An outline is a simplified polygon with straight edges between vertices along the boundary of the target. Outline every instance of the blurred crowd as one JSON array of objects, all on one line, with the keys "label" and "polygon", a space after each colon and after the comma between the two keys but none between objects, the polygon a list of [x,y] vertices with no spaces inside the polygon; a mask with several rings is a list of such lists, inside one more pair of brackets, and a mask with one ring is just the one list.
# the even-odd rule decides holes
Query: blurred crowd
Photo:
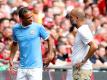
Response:
[{"label": "blurred crowd", "polygon": [[[43,24],[45,28],[49,31],[52,36],[54,40],[54,47],[53,45],[54,51],[52,52],[54,52],[56,56],[55,58],[50,65],[57,65],[61,66],[71,64],[72,62],[71,58],[72,52],[72,47],[74,43],[76,32],[77,29],[71,25],[69,18],[69,13],[73,8],[77,7],[81,7],[81,9],[83,9],[86,15],[86,24],[88,24],[94,36],[94,40],[98,45],[98,49],[90,59],[92,62],[94,66],[107,66],[107,17],[106,0],[0,0],[0,60],[9,60],[10,50],[10,46],[12,42],[12,28],[16,23],[20,23],[20,21],[17,12],[19,7],[24,6],[29,8],[33,13],[33,19],[36,23]],[[43,55],[43,57],[44,57],[47,50],[47,46],[45,42],[43,41],[42,40],[42,45],[41,47]],[[16,61],[20,60],[19,57],[19,51],[17,51],[17,53],[15,56],[14,61]],[[0,62],[0,66],[8,64],[9,63],[4,62]]]}]

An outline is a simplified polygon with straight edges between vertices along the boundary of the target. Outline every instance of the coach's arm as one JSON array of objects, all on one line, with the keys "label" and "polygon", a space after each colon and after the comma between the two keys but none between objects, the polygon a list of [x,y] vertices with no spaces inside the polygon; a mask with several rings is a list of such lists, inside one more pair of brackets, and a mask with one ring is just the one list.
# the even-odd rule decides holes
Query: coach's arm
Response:
[{"label": "coach's arm", "polygon": [[88,44],[90,47],[88,52],[84,59],[79,63],[76,64],[76,66],[79,70],[80,68],[80,67],[86,63],[89,58],[93,55],[97,48],[97,45],[93,42],[95,41],[90,41]]},{"label": "coach's arm", "polygon": [[96,45],[94,41],[90,41],[88,44],[90,47],[88,52],[84,59],[81,61],[84,63],[92,56],[98,47],[97,44]]}]

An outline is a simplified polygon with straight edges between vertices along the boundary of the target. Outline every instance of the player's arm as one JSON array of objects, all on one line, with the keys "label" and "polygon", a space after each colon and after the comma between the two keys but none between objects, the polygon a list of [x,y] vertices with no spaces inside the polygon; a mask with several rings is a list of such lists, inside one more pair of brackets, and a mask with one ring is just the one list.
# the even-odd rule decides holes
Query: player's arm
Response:
[{"label": "player's arm", "polygon": [[51,34],[47,40],[48,46],[48,50],[49,54],[52,54],[53,50],[53,42],[54,44]]},{"label": "player's arm", "polygon": [[10,57],[9,63],[10,67],[13,66],[13,60],[15,55],[18,48],[17,42],[13,42],[11,45],[11,47],[10,54],[11,52]]},{"label": "player's arm", "polygon": [[43,62],[47,64],[51,62],[55,56],[55,53],[53,51],[54,42],[52,37],[51,34],[47,40],[46,39],[48,47],[48,50],[45,54],[48,56],[45,58],[48,58],[44,60],[47,62]]},{"label": "player's arm", "polygon": [[50,35],[50,36],[47,40],[48,50],[45,54],[46,56],[47,57],[43,58],[43,63],[44,67],[47,67],[51,61],[52,62],[54,63],[55,58],[56,54],[54,50],[54,41],[52,37],[52,35]]}]

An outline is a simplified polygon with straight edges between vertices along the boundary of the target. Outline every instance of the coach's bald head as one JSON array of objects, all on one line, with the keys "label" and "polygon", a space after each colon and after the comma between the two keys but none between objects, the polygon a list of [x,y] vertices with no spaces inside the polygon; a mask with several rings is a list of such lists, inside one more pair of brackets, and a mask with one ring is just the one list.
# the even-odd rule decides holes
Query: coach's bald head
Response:
[{"label": "coach's bald head", "polygon": [[84,11],[80,8],[75,8],[71,11],[70,15],[72,15],[80,19],[85,19],[85,15]]},{"label": "coach's bald head", "polygon": [[80,28],[81,24],[83,24],[85,20],[85,15],[84,11],[80,8],[74,8],[70,13],[70,20],[72,25],[78,28],[79,26]]}]

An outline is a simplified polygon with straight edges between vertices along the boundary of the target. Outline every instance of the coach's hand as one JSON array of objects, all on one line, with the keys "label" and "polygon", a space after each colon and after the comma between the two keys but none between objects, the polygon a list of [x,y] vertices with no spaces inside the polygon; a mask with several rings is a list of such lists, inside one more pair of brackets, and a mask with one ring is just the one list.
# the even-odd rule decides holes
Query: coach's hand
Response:
[{"label": "coach's hand", "polygon": [[86,62],[86,60],[82,60],[82,61],[76,64],[75,66],[79,71],[80,69]]}]

